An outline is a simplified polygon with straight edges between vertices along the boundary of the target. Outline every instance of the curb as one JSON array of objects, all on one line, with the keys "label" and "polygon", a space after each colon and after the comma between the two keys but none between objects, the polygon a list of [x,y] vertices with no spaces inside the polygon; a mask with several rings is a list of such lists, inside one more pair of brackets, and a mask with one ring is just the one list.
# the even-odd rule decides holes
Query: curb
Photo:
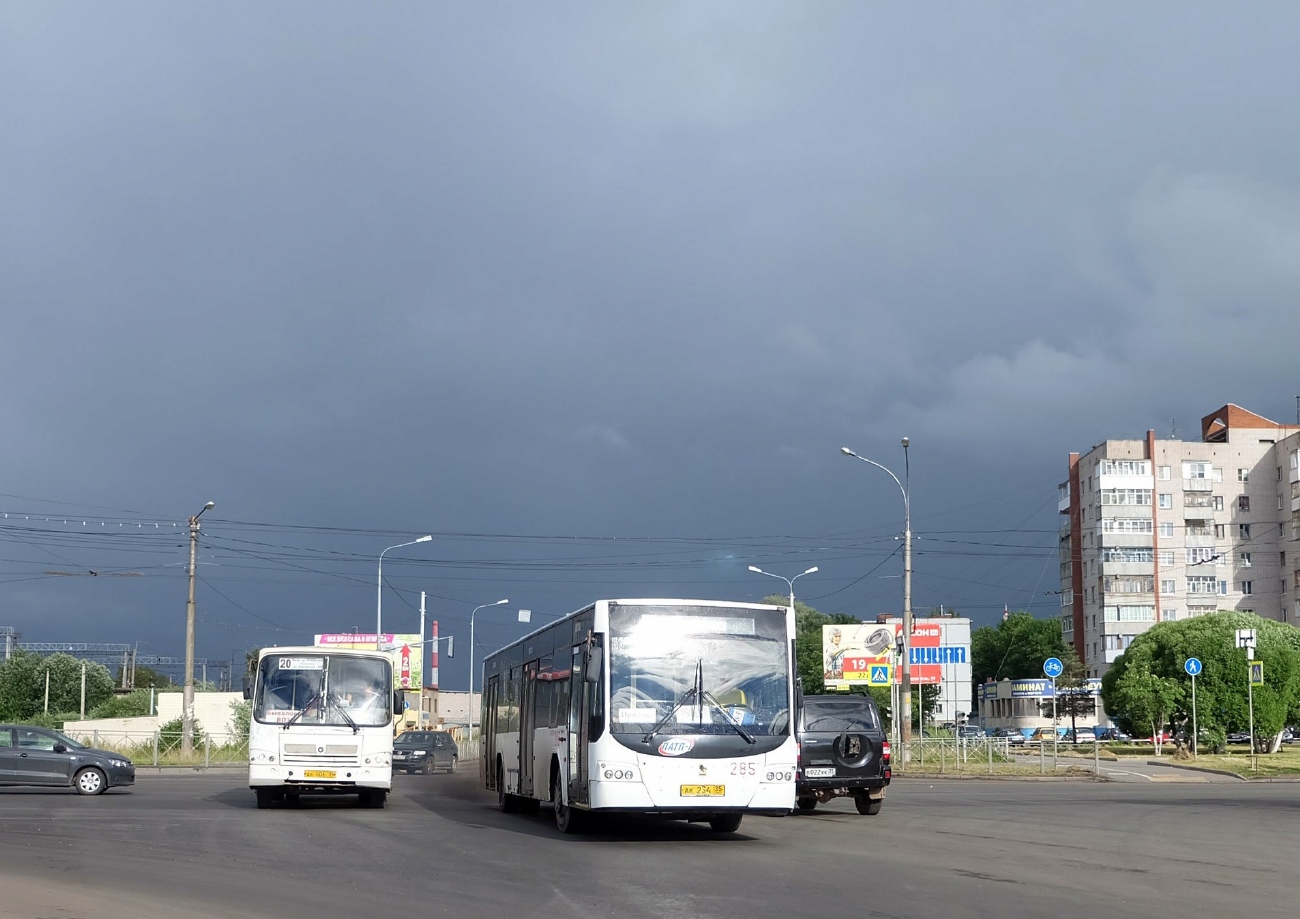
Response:
[{"label": "curb", "polygon": [[1051,782],[1107,782],[1112,781],[1105,776],[1081,775],[1006,775],[931,773],[904,773],[894,772],[893,780],[900,780],[914,779],[930,781],[939,780],[966,781],[978,780],[989,781]]},{"label": "curb", "polygon": [[216,774],[221,775],[230,775],[243,774],[247,772],[247,766],[239,764],[232,765],[226,764],[207,766],[157,766],[136,764],[136,776],[171,776]]},{"label": "curb", "polygon": [[1227,776],[1247,783],[1300,783],[1300,776],[1278,776],[1251,778],[1234,772],[1206,767],[1167,763],[1156,761],[1148,761],[1147,765],[1163,766],[1168,768]]}]

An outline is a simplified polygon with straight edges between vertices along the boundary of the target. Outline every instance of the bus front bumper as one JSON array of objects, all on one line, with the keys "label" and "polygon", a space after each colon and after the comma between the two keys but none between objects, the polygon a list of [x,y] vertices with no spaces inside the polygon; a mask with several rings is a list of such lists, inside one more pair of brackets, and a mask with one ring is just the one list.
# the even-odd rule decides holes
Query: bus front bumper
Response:
[{"label": "bus front bumper", "polygon": [[250,765],[249,787],[301,787],[304,791],[313,790],[319,793],[354,791],[359,788],[390,789],[392,783],[390,766],[374,767],[339,766],[319,767],[286,766],[254,763]]}]

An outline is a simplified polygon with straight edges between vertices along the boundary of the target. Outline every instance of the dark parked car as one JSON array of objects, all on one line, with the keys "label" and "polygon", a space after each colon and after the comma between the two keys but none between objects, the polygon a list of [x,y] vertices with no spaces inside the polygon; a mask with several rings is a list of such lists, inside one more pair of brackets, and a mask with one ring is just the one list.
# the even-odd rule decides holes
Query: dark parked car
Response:
[{"label": "dark parked car", "polygon": [[891,752],[875,702],[869,695],[806,695],[802,701],[798,725],[799,757],[796,787],[796,803],[800,811],[810,811],[818,804],[839,796],[853,796],[859,814],[874,815],[880,811],[891,776]]},{"label": "dark parked car", "polygon": [[92,748],[56,731],[28,725],[0,724],[0,785],[73,787],[81,795],[98,795],[110,787],[134,785],[135,768],[129,759],[119,754]]},{"label": "dark parked car", "polygon": [[459,753],[451,733],[440,731],[408,731],[398,736],[394,742],[393,763],[394,772],[422,773],[427,774],[437,770],[443,770],[450,773],[455,771]]},{"label": "dark parked car", "polygon": [[1021,746],[1025,745],[1026,741],[1025,735],[1018,729],[1010,727],[999,727],[994,730],[991,736],[1012,746]]},{"label": "dark parked car", "polygon": [[1130,735],[1113,727],[1103,729],[1097,733],[1097,739],[1106,742],[1125,742],[1132,739]]}]

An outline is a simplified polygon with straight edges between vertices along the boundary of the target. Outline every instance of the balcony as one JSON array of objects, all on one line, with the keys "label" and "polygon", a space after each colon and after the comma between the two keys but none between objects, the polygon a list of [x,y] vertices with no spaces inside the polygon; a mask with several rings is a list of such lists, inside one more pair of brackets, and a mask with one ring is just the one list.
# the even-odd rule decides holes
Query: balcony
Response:
[{"label": "balcony", "polygon": [[1200,535],[1186,534],[1184,537],[1184,546],[1191,548],[1214,548],[1216,545],[1216,537],[1212,535]]},{"label": "balcony", "polygon": [[1063,483],[1058,486],[1058,513],[1068,513],[1070,509],[1071,499],[1070,491],[1068,483]]},{"label": "balcony", "polygon": [[1212,492],[1215,482],[1211,479],[1206,478],[1202,479],[1183,479],[1183,490],[1186,492]]}]

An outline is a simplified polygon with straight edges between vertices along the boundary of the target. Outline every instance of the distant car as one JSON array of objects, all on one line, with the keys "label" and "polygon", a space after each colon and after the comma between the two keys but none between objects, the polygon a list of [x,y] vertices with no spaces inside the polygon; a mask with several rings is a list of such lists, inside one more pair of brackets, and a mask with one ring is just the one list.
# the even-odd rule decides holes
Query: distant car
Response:
[{"label": "distant car", "polygon": [[1028,739],[1028,743],[1032,744],[1055,743],[1064,742],[1064,738],[1057,729],[1048,727],[1035,729]]},{"label": "distant car", "polygon": [[803,697],[797,724],[799,751],[796,779],[796,803],[799,811],[812,811],[817,804],[841,796],[852,796],[859,814],[874,815],[880,812],[892,774],[890,744],[885,734],[877,707],[871,696],[840,694],[836,695],[812,695]]},{"label": "distant car", "polygon": [[1105,742],[1126,742],[1132,739],[1130,735],[1113,727],[1103,729],[1096,735],[1098,740]]},{"label": "distant car", "polygon": [[128,758],[120,754],[89,747],[57,731],[28,725],[0,724],[0,785],[72,787],[81,795],[99,795],[108,788],[134,785],[136,768]]},{"label": "distant car", "polygon": [[1250,732],[1232,732],[1226,735],[1226,743],[1243,744],[1249,744],[1251,740]]},{"label": "distant car", "polygon": [[458,752],[455,741],[450,733],[442,731],[408,731],[398,736],[394,742],[393,755],[393,771],[426,774],[439,770],[451,773],[455,772],[458,759]]},{"label": "distant car", "polygon": [[1090,745],[1095,743],[1098,738],[1092,729],[1084,728],[1072,732],[1067,731],[1065,737],[1065,742],[1073,744],[1083,744]]},{"label": "distant car", "polygon": [[1019,729],[1008,727],[1001,727],[994,729],[990,736],[994,738],[1005,742],[1012,746],[1023,746],[1026,742],[1025,736]]},{"label": "distant car", "polygon": [[968,739],[982,738],[986,736],[984,730],[976,725],[965,724],[957,727],[954,735],[959,738]]}]

